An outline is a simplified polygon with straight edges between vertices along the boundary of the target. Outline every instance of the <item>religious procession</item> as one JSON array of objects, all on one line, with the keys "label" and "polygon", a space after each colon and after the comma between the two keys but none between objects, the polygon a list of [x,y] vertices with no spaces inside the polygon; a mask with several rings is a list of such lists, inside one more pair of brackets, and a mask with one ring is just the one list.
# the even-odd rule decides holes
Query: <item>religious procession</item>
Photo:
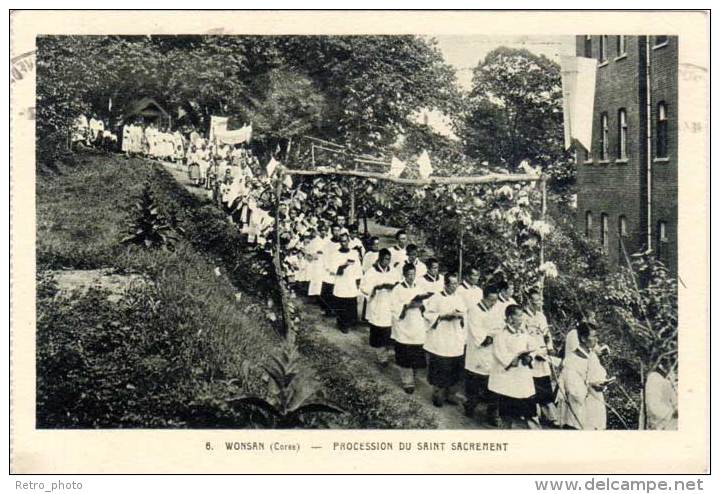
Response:
[{"label": "religious procession", "polygon": [[[429,247],[413,241],[404,228],[397,230],[391,242],[359,230],[358,221],[350,222],[345,211],[329,217],[309,211],[291,215],[292,201],[304,202],[307,193],[294,188],[291,174],[282,179],[284,194],[275,214],[271,192],[282,164],[273,152],[264,168],[250,146],[252,125],[246,125],[236,131],[228,131],[225,117],[212,117],[208,138],[191,129],[160,131],[155,123],[132,122],[123,126],[120,146],[115,135],[103,130],[102,119],[77,117],[72,140],[106,150],[183,166],[191,186],[202,189],[226,214],[229,222],[239,228],[245,245],[271,253],[279,239],[282,247],[282,273],[294,296],[319,307],[340,333],[363,332],[381,370],[395,373],[397,386],[411,396],[421,380],[431,386],[433,407],[460,407],[466,417],[492,428],[603,430],[607,427],[606,391],[617,379],[609,375],[603,362],[613,352],[612,345],[598,340],[598,325],[591,310],[566,335],[554,334],[545,315],[542,286],[529,289],[518,302],[513,281],[504,275],[501,267],[485,274],[476,266],[464,266],[461,274],[451,266],[442,266]],[[652,429],[677,428],[677,379],[671,360],[666,360],[648,377],[645,391],[646,427]],[[427,151],[416,160],[422,177],[427,178],[434,172]],[[398,177],[407,165],[393,157],[387,176]]]}]

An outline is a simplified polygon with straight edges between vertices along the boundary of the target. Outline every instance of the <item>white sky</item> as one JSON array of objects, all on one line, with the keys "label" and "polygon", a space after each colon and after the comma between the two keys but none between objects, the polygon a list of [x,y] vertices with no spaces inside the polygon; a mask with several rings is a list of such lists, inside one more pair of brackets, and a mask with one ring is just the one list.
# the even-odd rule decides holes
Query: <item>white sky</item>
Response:
[{"label": "white sky", "polygon": [[524,48],[534,53],[541,54],[559,63],[559,55],[575,55],[575,36],[553,36],[531,35],[513,36],[455,35],[439,35],[434,36],[447,62],[456,68],[459,86],[466,90],[470,89],[473,68],[492,50],[500,46],[505,46],[511,48]]}]

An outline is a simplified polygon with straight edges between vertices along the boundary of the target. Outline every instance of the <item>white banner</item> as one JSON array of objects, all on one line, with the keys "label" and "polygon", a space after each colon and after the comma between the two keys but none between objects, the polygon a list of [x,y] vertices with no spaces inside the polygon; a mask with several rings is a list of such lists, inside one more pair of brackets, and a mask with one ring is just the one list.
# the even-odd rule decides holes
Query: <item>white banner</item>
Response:
[{"label": "white banner", "polygon": [[232,145],[248,142],[250,141],[252,134],[252,125],[246,125],[239,129],[230,131],[226,130],[222,131],[216,130],[215,135],[217,142]]},{"label": "white banner", "polygon": [[592,131],[597,59],[569,56],[561,56],[561,74],[563,93],[564,139],[565,148],[569,149],[574,138],[587,149],[591,150],[592,140]]},{"label": "white banner", "polygon": [[211,116],[208,139],[212,143],[216,133],[221,133],[227,131],[228,117]]}]

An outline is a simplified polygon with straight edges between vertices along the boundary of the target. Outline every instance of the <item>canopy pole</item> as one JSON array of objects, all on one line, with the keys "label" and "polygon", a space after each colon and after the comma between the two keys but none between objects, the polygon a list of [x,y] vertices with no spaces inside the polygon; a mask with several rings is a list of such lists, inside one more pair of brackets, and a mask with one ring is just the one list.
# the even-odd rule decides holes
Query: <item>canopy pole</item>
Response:
[{"label": "canopy pole", "polygon": [[463,240],[464,230],[462,223],[462,221],[459,221],[460,230],[459,237],[458,270],[458,282],[461,282],[463,278],[463,252],[464,244]]},{"label": "canopy pole", "polygon": [[311,142],[311,156],[312,166],[314,169],[316,165],[315,160],[315,147],[314,143]]},{"label": "canopy pole", "polygon": [[[545,175],[543,174],[540,179],[541,192],[542,196],[541,203],[541,221],[545,222],[546,218],[547,206],[547,189],[546,185],[547,179]],[[539,261],[541,267],[544,263],[544,238],[541,234],[540,239],[540,244]],[[543,294],[545,277],[544,274],[541,274],[540,281],[540,289],[541,295]]]},{"label": "canopy pole", "polygon": [[[350,180],[350,198],[349,221],[348,220],[349,225],[355,224],[356,210],[355,212],[356,207],[355,182],[354,180]],[[357,171],[357,162],[353,160],[353,171]]]},{"label": "canopy pole", "polygon": [[276,281],[279,285],[281,309],[282,333],[292,344],[294,341],[294,332],[290,330],[291,319],[289,314],[286,290],[286,286],[283,277],[281,256],[280,233],[280,224],[279,211],[281,202],[282,186],[284,171],[283,166],[278,166],[276,173],[276,179],[274,199],[275,219],[274,218],[275,240],[275,246],[273,260]]}]

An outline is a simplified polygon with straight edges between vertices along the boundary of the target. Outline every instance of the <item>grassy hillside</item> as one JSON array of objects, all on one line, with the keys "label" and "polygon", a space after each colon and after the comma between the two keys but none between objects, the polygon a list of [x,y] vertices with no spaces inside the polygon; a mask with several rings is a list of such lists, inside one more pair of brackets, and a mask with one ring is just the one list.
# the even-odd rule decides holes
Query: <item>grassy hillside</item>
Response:
[{"label": "grassy hillside", "polygon": [[[246,413],[228,408],[224,399],[242,393],[263,394],[265,386],[259,366],[282,341],[267,316],[267,303],[264,292],[246,293],[238,302],[235,288],[222,260],[223,246],[235,239],[222,239],[233,232],[213,207],[176,193],[157,168],[141,160],[129,160],[114,156],[80,155],[53,173],[39,174],[37,187],[38,329],[38,423],[39,427],[245,426],[253,419]],[[149,182],[161,210],[180,217],[185,231],[172,251],[147,249],[118,243],[128,230],[130,211],[138,194]],[[102,288],[56,296],[59,290],[51,270],[105,268],[112,272],[141,274],[149,283],[129,287],[120,302],[111,302]],[[203,241],[216,244],[215,249],[201,249]],[[221,268],[221,276],[215,274],[215,267]]]},{"label": "grassy hillside", "polygon": [[[278,306],[268,260],[242,244],[238,231],[210,201],[191,195],[159,165],[112,155],[71,155],[64,164],[38,174],[37,197],[38,242],[37,369],[37,422],[39,427],[253,427],[259,420],[252,410],[229,407],[225,399],[244,394],[267,396],[267,377],[261,367],[282,344],[277,325],[269,316]],[[338,416],[321,415],[305,425],[350,428],[392,428],[433,427],[436,421],[399,390],[373,381],[358,362],[336,355],[309,324],[303,324],[302,363],[312,368],[328,401],[343,406],[348,412]],[[129,220],[136,198],[148,184],[159,210],[181,228],[174,250],[151,250],[119,243],[128,231]],[[103,268],[113,273],[139,275],[148,283],[130,285],[117,303],[102,287],[69,294],[55,282],[57,270]]]}]

